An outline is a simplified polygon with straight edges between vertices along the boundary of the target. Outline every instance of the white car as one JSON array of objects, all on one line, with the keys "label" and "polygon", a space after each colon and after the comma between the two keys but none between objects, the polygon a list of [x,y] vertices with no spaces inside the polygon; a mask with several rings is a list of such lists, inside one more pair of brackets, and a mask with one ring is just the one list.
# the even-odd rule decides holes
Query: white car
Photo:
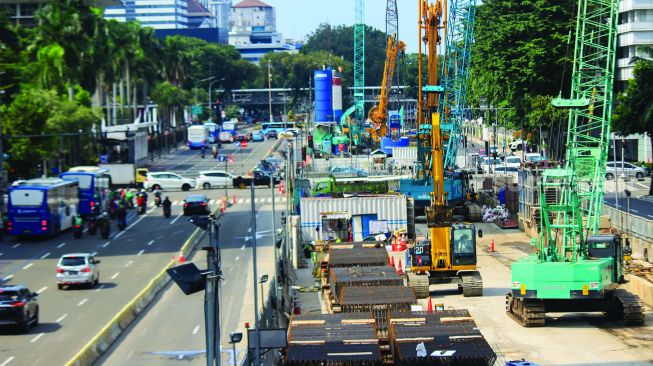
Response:
[{"label": "white car", "polygon": [[[491,168],[497,167],[502,165],[502,162],[500,158],[496,158],[484,157],[481,160],[480,167],[483,171],[484,173],[489,174],[493,169]],[[488,169],[488,164],[492,170],[488,171]]]},{"label": "white car", "polygon": [[196,186],[204,189],[208,189],[218,187],[233,187],[233,175],[227,172],[223,171],[216,170],[214,171],[201,171],[196,179]]},{"label": "white car", "polygon": [[520,168],[521,164],[521,158],[517,156],[508,156],[504,158],[504,163],[500,165],[502,166]]},{"label": "white car", "polygon": [[513,151],[519,151],[523,150],[524,146],[526,145],[522,139],[517,139],[509,144],[509,148]]},{"label": "white car", "polygon": [[195,187],[196,183],[194,179],[186,178],[172,172],[149,172],[146,176],[143,186],[146,189],[154,190],[159,189],[164,189],[175,190],[180,189],[183,191],[187,191]]},{"label": "white car", "polygon": [[71,285],[87,285],[93,287],[99,284],[100,272],[97,265],[101,262],[95,259],[90,253],[72,253],[62,255],[57,264],[57,274],[56,274],[58,289],[62,290],[64,286]]},{"label": "white car", "polygon": [[527,162],[537,163],[541,162],[546,161],[546,158],[545,158],[538,153],[526,153],[524,157],[524,161]]}]

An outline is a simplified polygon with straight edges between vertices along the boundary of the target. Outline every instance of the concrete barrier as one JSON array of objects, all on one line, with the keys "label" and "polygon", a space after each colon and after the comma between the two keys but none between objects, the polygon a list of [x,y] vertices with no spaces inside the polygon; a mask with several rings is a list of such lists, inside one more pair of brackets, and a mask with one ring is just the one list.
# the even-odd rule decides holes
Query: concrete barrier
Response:
[{"label": "concrete barrier", "polygon": [[[91,365],[104,354],[118,337],[122,334],[144,309],[153,301],[156,296],[171,280],[165,271],[176,264],[176,259],[171,259],[164,267],[148,284],[145,288],[141,291],[112,318],[81,350],[65,364],[68,366],[82,366]],[[185,257],[189,256],[195,248],[197,244],[204,236],[205,232],[197,228],[182,246],[181,251]],[[216,214],[215,210],[212,214]]]},{"label": "concrete barrier", "polygon": [[646,280],[634,275],[625,275],[627,282],[623,287],[630,292],[639,296],[642,301],[649,307],[653,307],[653,284],[652,284]]},{"label": "concrete barrier", "polygon": [[646,252],[649,262],[653,261],[653,220],[644,219],[644,218],[618,210],[604,204],[603,209],[603,214],[610,216],[613,227],[618,229],[619,231],[627,233],[630,237],[630,242],[633,253],[633,257],[644,260]]}]

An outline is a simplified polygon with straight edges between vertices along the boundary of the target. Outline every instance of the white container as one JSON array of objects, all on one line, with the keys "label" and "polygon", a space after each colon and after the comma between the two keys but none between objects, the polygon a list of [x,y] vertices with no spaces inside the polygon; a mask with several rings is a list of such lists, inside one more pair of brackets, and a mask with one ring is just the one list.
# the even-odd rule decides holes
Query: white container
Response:
[{"label": "white container", "polygon": [[[302,233],[302,241],[307,242],[322,239],[322,216],[327,213],[334,212],[349,212],[352,217],[350,224],[354,241],[361,241],[366,235],[375,234],[369,232],[369,220],[382,221],[387,221],[387,226],[390,231],[402,229],[407,229],[407,200],[405,195],[374,195],[359,197],[337,198],[320,198],[316,197],[302,198],[300,202],[300,213]],[[377,217],[372,220],[373,214]],[[319,227],[320,231],[315,230]]]}]

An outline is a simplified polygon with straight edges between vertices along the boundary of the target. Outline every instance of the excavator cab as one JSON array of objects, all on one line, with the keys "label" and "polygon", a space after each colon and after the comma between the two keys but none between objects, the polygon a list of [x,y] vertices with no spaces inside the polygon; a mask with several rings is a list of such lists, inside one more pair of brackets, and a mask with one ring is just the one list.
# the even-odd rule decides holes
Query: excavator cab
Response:
[{"label": "excavator cab", "polygon": [[452,266],[473,265],[477,264],[476,245],[476,231],[474,225],[468,225],[459,224],[451,226],[451,237],[450,241],[451,249],[451,260]]}]

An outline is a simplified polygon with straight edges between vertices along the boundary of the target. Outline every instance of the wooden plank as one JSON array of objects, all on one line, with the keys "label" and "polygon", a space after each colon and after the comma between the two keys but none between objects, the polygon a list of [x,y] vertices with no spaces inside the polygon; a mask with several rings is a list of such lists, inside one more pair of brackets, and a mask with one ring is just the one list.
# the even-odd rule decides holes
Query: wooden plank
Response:
[{"label": "wooden plank", "polygon": [[331,247],[329,247],[333,250],[334,249],[353,249],[354,247],[354,245],[352,244],[348,245],[331,245]]},{"label": "wooden plank", "polygon": [[303,345],[323,345],[326,343],[325,340],[308,341],[309,340],[296,340],[298,341],[293,340],[289,342],[290,344]]},{"label": "wooden plank", "polygon": [[292,326],[315,325],[323,325],[325,324],[325,320],[293,320],[291,323]]},{"label": "wooden plank", "polygon": [[375,339],[353,339],[351,340],[342,340],[343,344],[377,344],[379,340]]},{"label": "wooden plank", "polygon": [[440,319],[441,323],[445,323],[460,322],[474,321],[472,317],[443,317],[441,318]]},{"label": "wooden plank", "polygon": [[371,319],[345,319],[341,320],[341,324],[374,324],[375,322],[375,320],[370,318]]},{"label": "wooden plank", "polygon": [[427,320],[423,317],[419,317],[421,318],[395,318],[391,319],[391,323],[414,323],[418,322],[421,323],[425,323],[426,321]]},{"label": "wooden plank", "polygon": [[395,342],[401,343],[414,342],[426,342],[433,341],[434,339],[434,337],[416,337],[414,338],[397,338]]}]

